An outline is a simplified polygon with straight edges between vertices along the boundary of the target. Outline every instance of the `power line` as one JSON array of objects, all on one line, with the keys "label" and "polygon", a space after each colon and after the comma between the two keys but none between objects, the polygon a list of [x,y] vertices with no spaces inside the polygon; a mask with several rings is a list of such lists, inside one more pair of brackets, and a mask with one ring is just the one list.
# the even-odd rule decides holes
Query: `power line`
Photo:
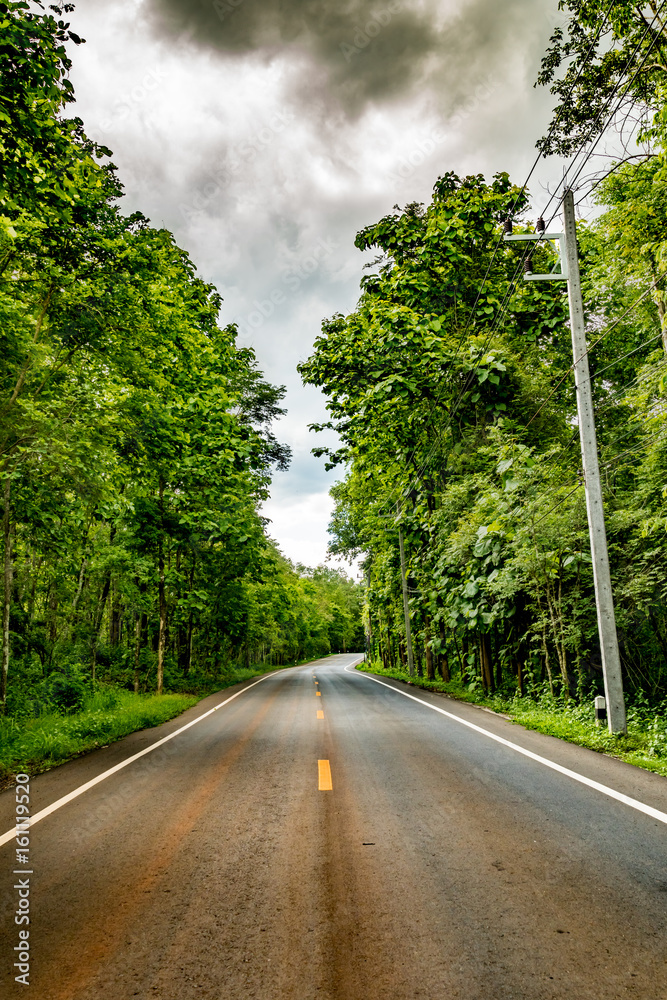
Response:
[{"label": "power line", "polygon": [[[501,234],[496,243],[492,256],[470,312],[463,333],[459,339],[454,352],[454,356],[458,355],[460,348],[467,337],[470,326],[483,291],[494,264],[500,248],[504,243]],[[570,87],[568,98],[572,94],[583,72],[589,57],[598,41],[601,33],[609,18],[615,0],[611,0],[587,52],[586,59],[582,61],[578,72]],[[536,157],[522,186],[510,210],[510,218],[514,215],[517,206],[543,154],[541,150]],[[504,314],[504,303],[511,295],[517,278],[523,267],[523,258],[501,305],[501,318]],[[549,135],[555,129],[558,123],[560,112],[560,108],[554,120],[549,127]],[[421,467],[418,476],[422,475],[433,453],[432,448],[427,458],[426,464]],[[454,413],[465,390],[465,384],[455,403]],[[416,447],[407,459],[407,464],[413,461],[416,453]],[[435,400],[436,407],[442,398],[442,390]],[[474,376],[479,367],[479,364],[470,374]],[[490,334],[486,342],[487,346],[490,338]],[[479,354],[483,357],[484,349]],[[471,380],[469,375],[467,381]],[[553,200],[553,195],[549,203]]]},{"label": "power line", "polygon": [[[573,180],[569,181],[569,187],[573,188],[576,182],[613,117],[618,111],[630,87],[637,77],[650,55],[658,39],[657,34],[649,45],[633,75],[626,85],[625,90],[618,103],[608,119],[604,127],[600,129],[585,159]],[[637,52],[658,19],[667,0],[663,1],[655,12],[651,22],[647,24],[645,31],[641,38],[637,43],[633,52],[626,62],[621,78],[628,68]],[[618,91],[621,83],[620,77],[619,81],[605,104],[608,105]],[[596,119],[597,122],[603,112],[602,108]]]},{"label": "power line", "polygon": [[583,482],[579,482],[571,492],[564,497],[556,504],[552,507],[538,520],[531,523],[535,526],[543,521],[554,511],[560,506],[584,485]]},{"label": "power line", "polygon": [[667,357],[663,357],[659,361],[640,372],[627,382],[622,384],[605,404],[598,409],[597,413],[602,413],[617,404],[622,394],[628,390],[634,383],[641,384],[641,382],[647,381],[667,366]]},{"label": "power line", "polygon": [[[581,76],[607,22],[613,6],[616,0],[611,0],[604,16],[601,20],[594,38],[591,42],[585,58],[582,62],[576,76],[571,85],[567,97],[571,96]],[[499,249],[503,244],[502,234],[496,242],[492,259],[488,267],[472,308],[469,318],[455,353],[458,353],[458,349],[465,339],[470,325],[470,317],[474,314]],[[534,172],[543,156],[541,149],[534,160],[509,213],[510,219],[514,216],[519,201],[525,192]],[[561,107],[556,111],[556,117],[549,126],[548,135],[549,137],[557,125],[561,114]]]},{"label": "power line", "polygon": [[[653,289],[649,288],[616,320],[610,326],[587,350],[584,354],[573,363],[561,377],[550,393],[526,424],[526,429],[539,414],[555,393],[562,383],[582,358],[590,354],[592,350],[616,328],[650,293]],[[610,367],[656,340],[662,338],[662,332],[626,354],[616,359],[609,365],[589,377],[590,381],[596,378]],[[571,386],[570,391],[575,387]]]},{"label": "power line", "polygon": [[648,448],[655,444],[659,444],[667,439],[667,432],[662,432],[657,434],[633,448],[627,450],[614,457],[605,463],[603,463],[603,468],[609,468],[622,458],[628,455],[635,454]]},{"label": "power line", "polygon": [[[422,477],[429,464],[439,442],[452,425],[453,419],[461,400],[468,390],[471,380],[479,369],[482,358],[491,339],[504,317],[507,305],[513,294],[519,274],[523,268],[523,263],[530,252],[527,248],[504,296],[500,311],[479,353],[480,361],[467,376],[450,412],[446,428],[437,432],[435,440],[417,473],[412,478],[408,487],[408,493],[413,483]],[[650,23],[627,60],[620,78],[595,119],[598,124],[623,84],[622,78],[658,17],[667,1],[663,0]],[[502,235],[498,240],[484,278],[476,297],[474,305],[455,351],[455,356],[466,338],[476,306],[479,301],[502,241]],[[575,183],[591,156],[604,131],[620,106],[620,101],[601,128],[598,137],[588,151],[573,180],[569,184],[570,188]],[[649,46],[634,74],[625,87],[624,96],[649,56],[656,40],[654,39]],[[528,176],[514,202],[515,208],[542,155],[540,151],[534,162]],[[589,56],[609,15],[614,3],[610,3],[589,51]],[[574,156],[571,165],[566,174],[571,170],[581,152],[589,141],[585,139]],[[556,196],[555,192],[551,196],[543,213],[545,215]],[[417,451],[416,446],[406,460],[408,464],[413,461]],[[585,65],[584,61],[570,91],[570,95],[577,82]],[[442,390],[435,400],[436,407],[442,398]],[[397,491],[392,491],[390,503],[394,500]],[[557,125],[557,118],[550,127],[550,131]],[[557,212],[557,208],[549,220],[550,223]]]},{"label": "power line", "polygon": [[609,364],[592,375],[590,377],[591,380],[598,378],[601,374],[617,364],[621,361],[624,360],[655,341],[663,338],[662,330],[660,333],[639,345],[625,354],[617,358]]},{"label": "power line", "polygon": [[[419,474],[421,476],[435,451],[438,441],[442,436],[451,426],[454,414],[458,408],[459,403],[466,391],[471,378],[479,367],[479,363],[471,374],[467,377],[466,382],[455,402],[454,406],[450,412],[450,418],[444,432],[439,432],[436,441],[430,450]],[[510,285],[504,297],[500,313],[487,337],[484,345],[480,353],[480,357],[483,355],[493,335],[496,331],[505,314],[506,303],[511,299],[519,272],[518,268],[515,276]],[[606,124],[602,128],[592,147],[588,152],[578,171],[574,179],[568,186],[572,187],[580,175],[586,164],[593,154],[593,150],[611,119],[617,111],[620,106],[620,101],[609,117]],[[626,62],[623,73],[626,71],[654,23],[658,19],[659,15],[667,0],[663,0],[659,8],[651,22],[647,27],[642,37],[637,44],[632,54]],[[598,114],[596,121],[598,121],[603,113],[610,105],[622,85],[622,74],[618,82],[605,102],[605,106]],[[642,61],[631,79],[627,84],[625,90],[627,91],[646,61],[655,42],[655,38],[644,55]],[[523,263],[530,253],[530,248],[527,248],[523,255],[520,265],[522,267]],[[543,214],[545,214],[556,195],[552,194],[547,204],[547,208]],[[583,147],[584,143],[574,156],[573,161],[573,166]],[[554,212],[549,221],[551,222],[556,213]],[[611,8],[610,4],[605,20]]]},{"label": "power line", "polygon": [[[662,433],[651,438],[635,448],[629,449],[610,460],[601,464],[602,469],[610,468],[622,458],[634,454],[645,449],[653,444],[659,444],[667,440],[667,433]],[[534,526],[538,525],[556,510],[580,489],[584,484],[580,480],[570,492],[563,497],[536,521],[532,522]],[[512,518],[521,513],[524,505],[518,505],[512,510],[503,515]],[[571,484],[565,484],[565,488]]]}]

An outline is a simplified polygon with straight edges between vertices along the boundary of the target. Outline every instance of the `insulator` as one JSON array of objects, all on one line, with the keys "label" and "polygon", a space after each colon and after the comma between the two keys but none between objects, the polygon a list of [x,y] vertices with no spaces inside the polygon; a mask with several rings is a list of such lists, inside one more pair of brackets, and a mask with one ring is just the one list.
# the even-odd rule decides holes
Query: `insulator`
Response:
[{"label": "insulator", "polygon": [[524,273],[528,274],[532,273],[533,265],[532,255],[525,259],[524,264]]},{"label": "insulator", "polygon": [[504,222],[504,235],[512,235],[513,231],[513,226],[511,218],[507,217]]},{"label": "insulator", "polygon": [[543,218],[540,216],[536,223],[536,233],[544,233],[546,229],[546,226]]}]

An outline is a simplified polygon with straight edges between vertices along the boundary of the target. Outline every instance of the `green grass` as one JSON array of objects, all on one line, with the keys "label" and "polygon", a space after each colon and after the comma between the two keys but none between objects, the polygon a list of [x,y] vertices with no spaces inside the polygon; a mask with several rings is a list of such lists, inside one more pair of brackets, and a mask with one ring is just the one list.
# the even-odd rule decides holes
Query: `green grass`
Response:
[{"label": "green grass", "polygon": [[512,721],[525,727],[620,759],[658,774],[667,776],[667,716],[665,711],[648,710],[646,706],[630,707],[628,711],[628,735],[611,735],[605,726],[595,726],[593,703],[581,705],[571,702],[566,704],[548,696],[543,696],[538,700],[527,698],[495,696],[485,697],[479,686],[464,687],[457,681],[446,683],[441,680],[431,680],[415,676],[410,678],[407,672],[363,664],[356,669],[398,680],[425,689],[443,693],[453,698],[486,707],[510,717]]},{"label": "green grass", "polygon": [[34,775],[96,748],[107,745],[135,731],[159,725],[180,714],[199,700],[198,696],[181,694],[141,695],[125,690],[107,687],[90,696],[84,704],[82,711],[67,715],[51,714],[29,719],[0,718],[0,788],[12,782],[14,774],[22,771]]},{"label": "green grass", "polygon": [[[196,694],[185,692],[161,695],[137,694],[111,684],[101,685],[97,691],[86,698],[80,710],[72,713],[54,712],[33,717],[0,717],[0,790],[11,784],[16,773],[25,772],[31,775],[40,773],[90,751],[110,744],[135,731],[160,725],[185,711],[207,695],[284,667],[258,665],[248,668],[231,668],[215,680],[192,678]],[[300,663],[311,662],[312,656]]]}]

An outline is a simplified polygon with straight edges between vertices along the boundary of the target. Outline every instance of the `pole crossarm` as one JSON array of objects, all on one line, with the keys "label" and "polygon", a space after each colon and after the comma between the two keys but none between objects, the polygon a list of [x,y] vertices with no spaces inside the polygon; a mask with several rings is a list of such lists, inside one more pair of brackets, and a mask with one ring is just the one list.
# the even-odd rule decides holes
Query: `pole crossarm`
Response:
[{"label": "pole crossarm", "polygon": [[560,272],[553,271],[547,274],[534,274],[529,271],[524,276],[525,281],[568,281],[566,255],[564,249],[565,232],[544,233],[510,235],[506,233],[503,237],[505,242],[515,241],[532,242],[549,242],[553,245],[558,244],[561,268]]}]

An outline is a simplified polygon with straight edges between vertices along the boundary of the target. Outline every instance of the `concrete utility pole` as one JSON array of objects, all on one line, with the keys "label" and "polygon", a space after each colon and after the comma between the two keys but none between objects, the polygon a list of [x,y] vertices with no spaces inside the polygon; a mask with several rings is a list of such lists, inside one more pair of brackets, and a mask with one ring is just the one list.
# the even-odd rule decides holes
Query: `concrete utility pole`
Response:
[{"label": "concrete utility pole", "polygon": [[[406,644],[408,663],[408,671],[410,676],[414,675],[414,663],[411,633],[411,628],[409,608],[405,553],[403,534],[401,526],[399,524],[399,542],[403,601],[406,636]],[[397,513],[400,514],[399,506],[397,503]]]},{"label": "concrete utility pole", "polygon": [[599,633],[601,649],[608,722],[610,732],[625,732],[627,728],[624,696],[613,600],[596,436],[595,422],[586,337],[578,255],[573,191],[567,190],[563,200],[565,244],[568,279],[568,290],[579,428],[582,454]]},{"label": "concrete utility pole", "polygon": [[525,276],[526,280],[567,280],[579,429],[581,445],[599,635],[601,649],[608,724],[611,733],[627,732],[626,714],[612,590],[598,456],[594,413],[579,266],[573,192],[567,189],[563,198],[564,233],[544,233],[544,223],[541,231],[534,235],[505,236],[505,240],[558,240],[561,245],[561,274],[535,275],[529,272]]}]

